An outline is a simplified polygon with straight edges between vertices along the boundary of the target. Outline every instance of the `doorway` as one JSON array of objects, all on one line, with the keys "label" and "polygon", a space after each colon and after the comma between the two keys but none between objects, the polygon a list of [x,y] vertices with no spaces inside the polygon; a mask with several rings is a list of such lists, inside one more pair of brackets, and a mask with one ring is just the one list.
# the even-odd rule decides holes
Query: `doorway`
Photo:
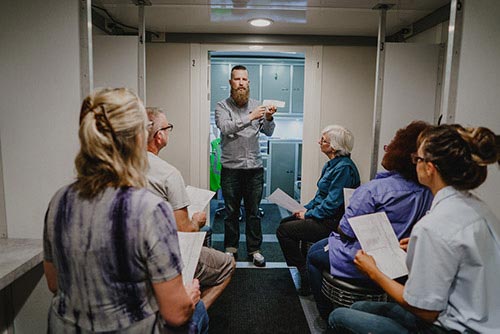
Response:
[{"label": "doorway", "polygon": [[260,134],[260,146],[264,167],[264,184],[263,199],[267,198],[278,187],[300,202],[302,137],[304,102],[304,69],[305,57],[303,53],[265,52],[240,52],[230,51],[228,52],[209,52],[210,85],[210,188],[214,191],[219,190],[218,177],[217,158],[220,154],[219,139],[219,132],[214,118],[217,102],[227,98],[230,94],[230,88],[229,81],[231,68],[236,65],[244,65],[248,70],[250,82],[250,97],[259,101],[270,100],[284,101],[285,106],[279,109],[275,116],[276,129],[271,137]]}]

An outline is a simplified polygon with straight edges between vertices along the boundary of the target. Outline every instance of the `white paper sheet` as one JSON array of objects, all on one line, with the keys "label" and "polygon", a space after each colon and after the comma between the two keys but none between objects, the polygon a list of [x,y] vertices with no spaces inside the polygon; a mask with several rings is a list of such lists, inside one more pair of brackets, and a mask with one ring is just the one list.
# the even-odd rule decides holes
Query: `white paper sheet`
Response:
[{"label": "white paper sheet", "polygon": [[305,208],[299,203],[279,188],[277,188],[267,199],[271,202],[272,202],[284,208],[293,213],[293,212],[305,210]]},{"label": "white paper sheet", "polygon": [[193,214],[196,212],[200,212],[204,211],[210,201],[214,197],[215,192],[209,190],[198,188],[191,186],[186,187],[187,194],[190,200],[191,204],[187,207],[188,211],[189,219],[192,219]]},{"label": "white paper sheet", "polygon": [[285,103],[284,101],[274,100],[264,100],[262,104],[264,106],[274,106],[278,108],[283,108],[285,107]]},{"label": "white paper sheet", "polygon": [[354,193],[355,189],[351,188],[343,188],[344,202],[344,206],[346,210],[348,206],[353,193]]},{"label": "white paper sheet", "polygon": [[399,242],[385,212],[376,213],[349,218],[348,220],[361,245],[362,249],[374,258],[379,269],[390,278],[396,278],[408,274],[408,270],[405,263],[406,254],[399,246]]},{"label": "white paper sheet", "polygon": [[183,279],[183,284],[191,283],[194,277],[195,271],[198,263],[201,250],[205,236],[206,232],[178,232],[179,245],[180,249],[181,256],[184,266],[182,273]]}]

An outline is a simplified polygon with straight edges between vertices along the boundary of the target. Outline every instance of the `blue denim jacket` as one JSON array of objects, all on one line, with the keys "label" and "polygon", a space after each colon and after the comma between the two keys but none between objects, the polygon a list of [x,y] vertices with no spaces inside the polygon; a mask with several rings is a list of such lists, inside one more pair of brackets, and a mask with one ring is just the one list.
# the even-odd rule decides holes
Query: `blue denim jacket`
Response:
[{"label": "blue denim jacket", "polygon": [[309,203],[305,205],[306,210],[305,217],[321,220],[334,217],[338,209],[343,207],[344,203],[343,192],[343,188],[357,188],[360,183],[360,179],[358,170],[351,158],[347,156],[339,156],[328,161],[324,166],[322,170],[321,176],[317,183],[318,189],[314,198]]},{"label": "blue denim jacket", "polygon": [[[376,178],[356,189],[351,197],[346,211],[339,224],[339,228],[348,238],[356,239],[355,235],[347,219],[353,217],[382,211],[386,213],[398,239],[409,237],[412,227],[430,208],[433,197],[428,188],[404,178],[396,172],[383,172],[377,174]],[[353,262],[355,254],[361,247],[358,241],[346,240],[337,233],[332,231],[329,238],[329,255],[331,272],[335,277],[369,279],[357,269]]]}]

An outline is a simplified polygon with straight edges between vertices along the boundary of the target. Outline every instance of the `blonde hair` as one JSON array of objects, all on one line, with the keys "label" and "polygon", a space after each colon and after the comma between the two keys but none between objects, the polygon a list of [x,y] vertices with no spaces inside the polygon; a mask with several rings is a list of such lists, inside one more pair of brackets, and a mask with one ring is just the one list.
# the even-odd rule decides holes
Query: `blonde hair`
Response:
[{"label": "blonde hair", "polygon": [[144,107],[139,98],[132,92],[125,88],[110,89],[106,88],[94,92],[84,99],[81,109],[80,116],[79,138],[81,147],[76,157],[75,162],[77,173],[77,180],[74,186],[82,197],[92,198],[108,187],[144,187],[146,183],[145,174],[148,167],[146,151],[146,134],[147,119]]},{"label": "blonde hair", "polygon": [[326,135],[329,139],[331,148],[335,150],[335,154],[339,156],[346,156],[350,155],[354,145],[354,137],[352,133],[346,128],[342,126],[338,125],[329,125],[322,130],[322,135]]}]

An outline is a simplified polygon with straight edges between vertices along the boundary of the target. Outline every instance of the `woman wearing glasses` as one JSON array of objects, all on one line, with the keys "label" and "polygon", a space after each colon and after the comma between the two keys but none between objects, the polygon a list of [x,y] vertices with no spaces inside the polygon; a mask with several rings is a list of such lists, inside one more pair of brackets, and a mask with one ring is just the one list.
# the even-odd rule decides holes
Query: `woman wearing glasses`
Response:
[{"label": "woman wearing glasses", "polygon": [[288,266],[296,266],[300,274],[301,284],[299,291],[301,295],[310,295],[305,256],[302,253],[299,245],[301,241],[314,242],[326,237],[337,227],[339,220],[344,211],[343,188],[355,188],[360,185],[359,171],[350,157],[354,142],[354,137],[348,129],[338,125],[330,125],[323,130],[319,142],[320,149],[329,159],[325,164],[322,170],[321,176],[317,183],[318,189],[314,198],[305,206],[306,210],[294,213],[289,217],[282,220],[276,234]]},{"label": "woman wearing glasses", "polygon": [[87,97],[81,106],[79,134],[81,148],[75,160],[77,181],[62,188],[53,196],[46,214],[44,230],[44,269],[49,288],[54,294],[49,313],[49,333],[64,333],[118,332],[123,333],[156,333],[166,328],[183,326],[186,331],[192,333],[205,333],[208,327],[208,318],[203,304],[200,300],[199,282],[195,281],[187,286],[183,285],[181,273],[183,265],[180,254],[175,222],[170,205],[144,188],[146,184],[147,159],[146,155],[147,117],[141,101],[131,92],[124,88],[100,90]]},{"label": "woman wearing glasses", "polygon": [[478,187],[485,181],[487,174],[487,165],[500,162],[500,137],[485,128],[464,128],[458,125],[442,125],[432,127],[424,131],[418,139],[418,151],[413,157],[420,182],[432,191],[434,198],[430,212],[422,218],[412,231],[407,249],[408,280],[404,286],[390,279],[379,271],[372,257],[361,251],[356,254],[355,262],[359,269],[378,284],[394,299],[396,303],[378,303],[362,302],[353,304],[351,309],[341,308],[334,311],[328,320],[336,333],[461,333],[497,333],[500,326],[500,287],[498,283],[498,269],[500,265],[500,222],[482,201],[469,191]]},{"label": "woman wearing glasses", "polygon": [[312,292],[315,298],[319,314],[326,320],[332,308],[331,304],[321,292],[322,273],[325,269],[336,278],[344,280],[355,285],[371,288],[377,286],[355,267],[353,260],[356,253],[361,247],[349,223],[347,218],[378,212],[385,212],[398,239],[405,238],[409,236],[413,226],[426,212],[431,206],[432,196],[429,190],[418,183],[416,172],[411,160],[411,153],[416,151],[416,142],[418,135],[430,125],[421,121],[414,121],[404,128],[397,131],[390,144],[386,146],[381,165],[388,171],[378,173],[374,179],[355,190],[344,215],[340,221],[338,229],[331,234],[328,239],[321,240],[312,246],[308,253],[307,260]]}]

